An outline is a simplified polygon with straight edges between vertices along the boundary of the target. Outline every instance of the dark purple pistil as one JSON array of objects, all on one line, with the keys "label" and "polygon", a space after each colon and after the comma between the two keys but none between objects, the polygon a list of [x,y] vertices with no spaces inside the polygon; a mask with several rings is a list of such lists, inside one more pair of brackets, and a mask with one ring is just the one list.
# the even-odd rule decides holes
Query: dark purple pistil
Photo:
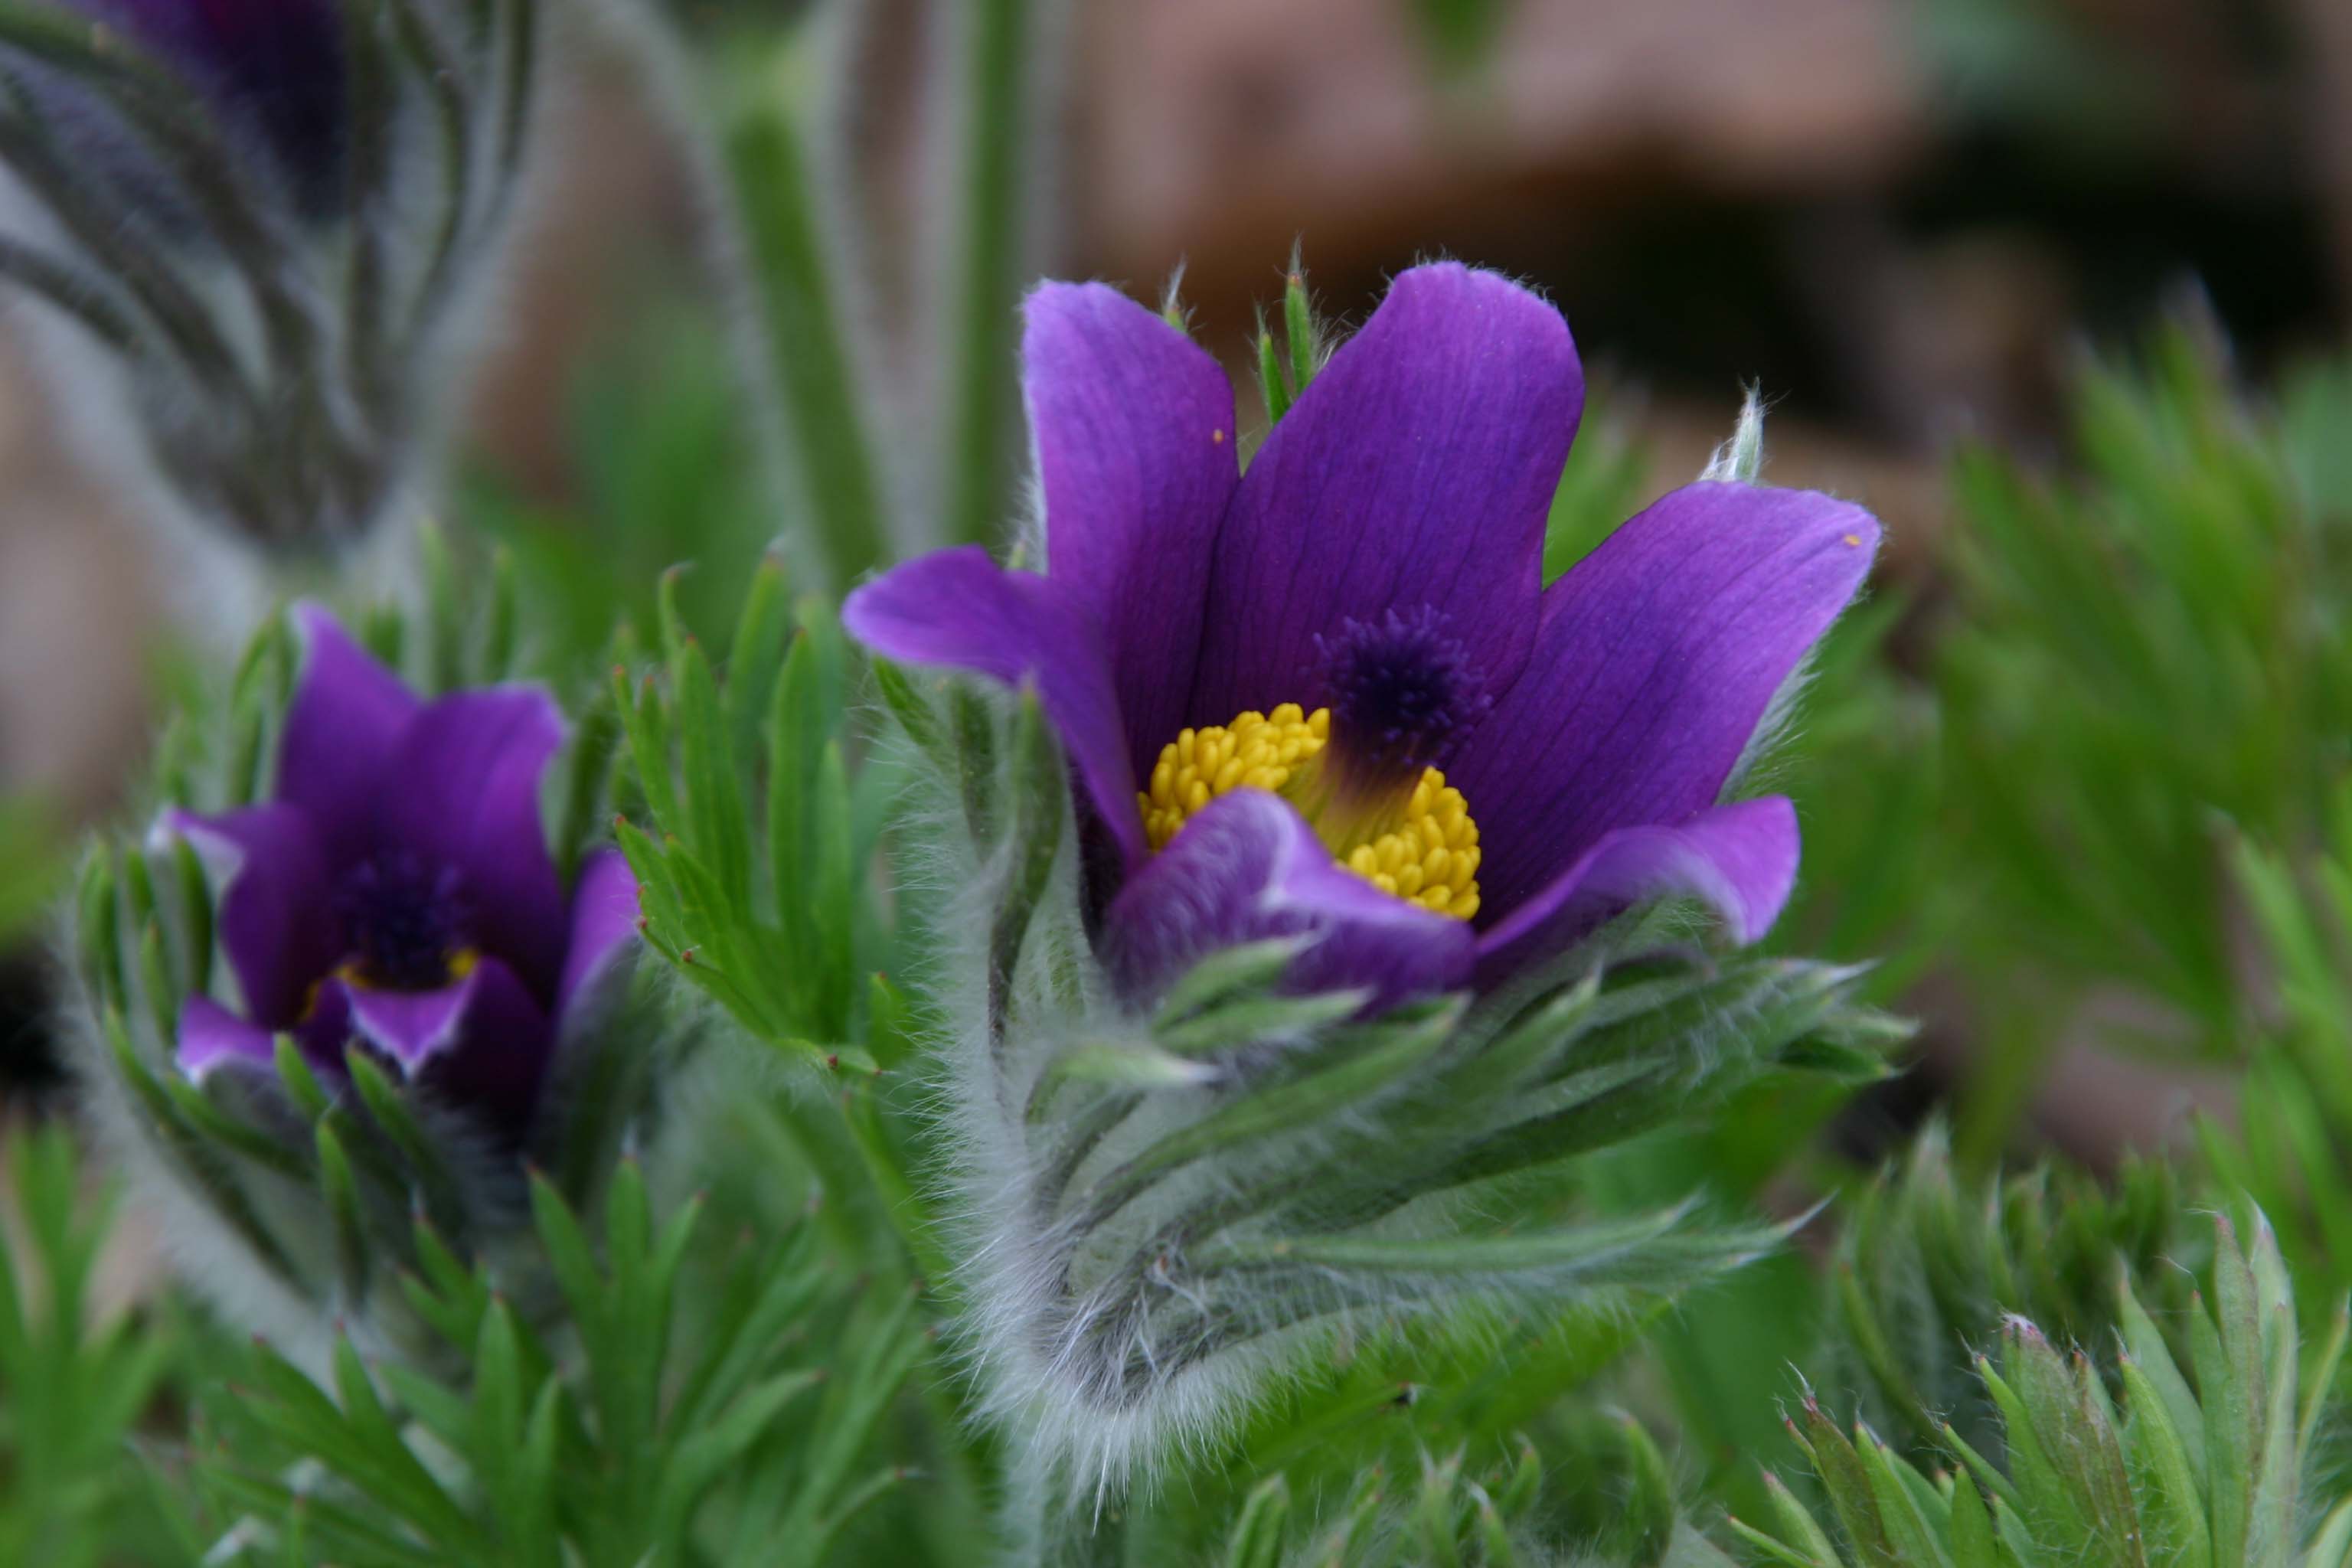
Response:
[{"label": "dark purple pistil", "polygon": [[403,992],[436,991],[452,983],[457,963],[469,945],[470,917],[459,873],[454,868],[427,866],[411,852],[393,851],[361,863],[345,875],[333,900],[342,923],[347,964],[354,979],[374,989]]},{"label": "dark purple pistil", "polygon": [[1338,633],[1316,637],[1320,665],[1320,695],[1332,712],[1332,751],[1347,779],[1367,785],[1407,784],[1425,768],[1440,765],[1464,734],[1491,708],[1491,699],[1461,641],[1446,635],[1444,613],[1425,605],[1408,613],[1391,609],[1375,623],[1346,618]]}]

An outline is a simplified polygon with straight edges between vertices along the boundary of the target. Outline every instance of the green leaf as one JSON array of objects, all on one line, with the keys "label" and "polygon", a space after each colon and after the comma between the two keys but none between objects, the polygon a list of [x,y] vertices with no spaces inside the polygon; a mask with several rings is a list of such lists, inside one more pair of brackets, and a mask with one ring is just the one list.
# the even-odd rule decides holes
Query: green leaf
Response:
[{"label": "green leaf", "polygon": [[2215,1260],[2213,1317],[2209,1319],[2200,1300],[2192,1313],[2191,1337],[2207,1443],[2209,1508],[2215,1563],[2232,1565],[2247,1562],[2262,1448],[2261,1327],[2255,1314],[2253,1280],[2227,1220],[2217,1216],[2215,1226],[2221,1238]]},{"label": "green leaf", "polygon": [[[1952,1489],[1949,1505],[1950,1558],[1956,1568],[2003,1568],[1991,1518],[1983,1497],[1973,1481],[1963,1476],[1958,1479]],[[2190,1568],[2185,1562],[2178,1568]]]},{"label": "green leaf", "polygon": [[1262,328],[1257,334],[1257,366],[1261,391],[1267,413],[1269,425],[1276,424],[1290,410],[1294,396],[1276,351],[1274,335]]},{"label": "green leaf", "polygon": [[739,758],[755,758],[764,751],[762,726],[768,721],[772,697],[793,628],[787,596],[787,578],[782,563],[772,555],[762,559],[753,574],[729,646],[722,698],[731,754]]},{"label": "green leaf", "polygon": [[1301,396],[1321,367],[1324,353],[1303,268],[1295,253],[1285,281],[1284,310],[1290,384]]},{"label": "green leaf", "polygon": [[118,907],[118,890],[110,857],[103,853],[93,853],[86,859],[79,889],[78,952],[83,967],[84,981],[101,1010],[115,1010],[125,1006],[128,988],[122,967]]},{"label": "green leaf", "polygon": [[1782,1235],[1777,1227],[1748,1226],[1712,1230],[1685,1227],[1679,1212],[1619,1221],[1604,1221],[1497,1236],[1454,1235],[1413,1238],[1367,1237],[1283,1237],[1269,1240],[1213,1242],[1197,1249],[1192,1261],[1200,1271],[1298,1267],[1340,1274],[1467,1276],[1507,1279],[1516,1276],[1541,1276],[1556,1289],[1612,1285],[1664,1287],[1738,1264],[1776,1246]]},{"label": "green leaf", "polygon": [[680,766],[691,830],[687,841],[696,858],[715,869],[729,909],[748,911],[751,896],[751,850],[729,725],[723,714],[715,677],[698,642],[688,637],[670,659],[670,674],[677,705],[676,730],[680,747]]},{"label": "green leaf", "polygon": [[466,1209],[456,1173],[448,1166],[440,1146],[417,1121],[402,1089],[394,1086],[366,1051],[354,1045],[346,1050],[346,1068],[353,1085],[375,1123],[403,1156],[430,1213],[444,1225],[460,1226]]},{"label": "green leaf", "polygon": [[682,1531],[692,1511],[711,1486],[769,1429],[787,1407],[823,1381],[819,1372],[803,1369],[780,1373],[740,1391],[716,1415],[686,1437],[671,1452],[662,1476],[658,1507],[665,1524],[658,1532],[667,1537]]},{"label": "green leaf", "polygon": [[1855,1447],[1809,1397],[1803,1408],[1803,1434],[1835,1513],[1863,1568],[1903,1568],[1901,1556],[1886,1531],[1869,1476]]},{"label": "green leaf", "polygon": [[317,1153],[319,1190],[331,1222],[341,1291],[345,1300],[355,1305],[365,1300],[371,1280],[371,1256],[359,1194],[345,1148],[329,1121],[322,1120],[314,1127],[314,1142]]},{"label": "green leaf", "polygon": [[1098,1184],[1101,1205],[1124,1204],[1125,1194],[1153,1175],[1230,1146],[1318,1122],[1389,1089],[1422,1067],[1447,1041],[1461,1007],[1450,1005],[1414,1023],[1380,1026],[1366,1042],[1349,1041],[1331,1052],[1328,1065],[1262,1089],[1171,1132],[1145,1149]]},{"label": "green leaf", "polygon": [[2159,1549],[2167,1568],[2211,1568],[2211,1542],[2198,1478],[2190,1459],[2191,1448],[2173,1421],[2167,1399],[2128,1354],[2120,1360],[2119,1371],[2129,1415],[2124,1433],[2144,1536]]},{"label": "green leaf", "polygon": [[1286,1476],[1278,1472],[1265,1479],[1248,1495],[1228,1541],[1223,1561],[1227,1568],[1280,1568],[1292,1505]]},{"label": "green leaf", "polygon": [[1260,992],[1276,984],[1307,942],[1295,935],[1242,943],[1213,951],[1170,985],[1152,1013],[1152,1028],[1156,1034],[1237,994]]}]

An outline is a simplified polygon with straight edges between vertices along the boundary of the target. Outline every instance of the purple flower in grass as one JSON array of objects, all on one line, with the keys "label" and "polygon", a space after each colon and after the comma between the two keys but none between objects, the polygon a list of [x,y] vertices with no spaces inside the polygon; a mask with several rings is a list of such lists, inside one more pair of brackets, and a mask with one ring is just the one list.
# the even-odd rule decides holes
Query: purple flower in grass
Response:
[{"label": "purple flower in grass", "polygon": [[1045,574],[1003,570],[976,547],[942,552],[902,566],[849,596],[845,625],[885,657],[1034,685],[1091,805],[1090,910],[1113,981],[1139,1001],[1215,948],[1286,933],[1313,938],[1289,977],[1298,986],[1366,986],[1382,1000],[1492,981],[1561,950],[1625,907],[1670,891],[1703,899],[1740,942],[1763,936],[1788,899],[1799,858],[1798,824],[1788,799],[1720,800],[1775,695],[1863,582],[1880,534],[1867,512],[1818,493],[1701,482],[1657,500],[1549,589],[1539,580],[1547,511],[1582,407],[1582,371],[1565,322],[1546,302],[1499,276],[1448,264],[1410,269],[1239,471],[1231,384],[1214,361],[1157,316],[1104,285],[1045,285],[1028,305],[1024,383],[1045,502]]},{"label": "purple flower in grass", "polygon": [[308,662],[284,723],[274,799],[217,815],[170,812],[161,826],[195,847],[215,881],[218,942],[240,996],[238,1011],[201,994],[188,998],[179,1022],[177,1063],[194,1079],[226,1068],[270,1068],[276,1034],[289,1034],[315,1067],[340,1072],[347,1047],[357,1046],[509,1136],[523,1131],[569,1016],[632,933],[638,913],[634,880],[617,851],[592,853],[567,895],[547,846],[538,798],[541,776],[562,740],[560,712],[546,693],[523,686],[482,687],[425,701],[366,653],[321,609],[297,609]]}]

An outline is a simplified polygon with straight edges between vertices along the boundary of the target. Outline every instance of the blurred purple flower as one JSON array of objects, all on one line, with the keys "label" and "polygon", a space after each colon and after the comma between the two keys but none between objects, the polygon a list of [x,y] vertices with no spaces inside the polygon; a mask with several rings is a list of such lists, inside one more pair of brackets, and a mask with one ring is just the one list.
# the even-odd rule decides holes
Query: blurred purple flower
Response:
[{"label": "blurred purple flower", "polygon": [[1028,305],[1024,384],[1045,506],[1047,574],[1002,570],[978,547],[942,552],[902,566],[849,596],[845,625],[885,657],[1034,683],[1093,806],[1090,896],[1103,955],[1122,991],[1142,999],[1215,948],[1281,934],[1312,937],[1289,978],[1302,987],[1368,986],[1383,1001],[1495,978],[1558,951],[1635,901],[1674,890],[1706,900],[1741,942],[1762,937],[1788,899],[1799,858],[1796,815],[1785,797],[1718,802],[1775,694],[1864,581],[1880,531],[1862,509],[1811,492],[1700,482],[1659,500],[1548,590],[1539,582],[1547,512],[1583,405],[1581,366],[1564,321],[1539,298],[1499,276],[1450,264],[1410,269],[1238,472],[1232,387],[1215,362],[1156,315],[1104,285],[1045,285]]},{"label": "blurred purple flower", "polygon": [[133,37],[206,89],[232,122],[244,127],[265,145],[307,213],[318,216],[341,201],[345,145],[347,67],[342,9],[335,0],[66,0],[74,7]]},{"label": "blurred purple flower", "polygon": [[203,858],[218,890],[218,939],[241,995],[242,1016],[201,994],[188,998],[180,1017],[177,1064],[194,1079],[225,1065],[270,1066],[276,1033],[289,1033],[314,1065],[339,1071],[346,1046],[357,1044],[509,1133],[523,1128],[570,1013],[630,937],[639,912],[633,878],[617,851],[591,854],[567,898],[541,828],[539,781],[562,738],[559,710],[543,691],[518,685],[462,690],[427,703],[359,647],[325,611],[305,605],[295,613],[308,645],[308,664],[285,721],[273,801],[216,815],[169,812],[160,831],[183,837]]}]

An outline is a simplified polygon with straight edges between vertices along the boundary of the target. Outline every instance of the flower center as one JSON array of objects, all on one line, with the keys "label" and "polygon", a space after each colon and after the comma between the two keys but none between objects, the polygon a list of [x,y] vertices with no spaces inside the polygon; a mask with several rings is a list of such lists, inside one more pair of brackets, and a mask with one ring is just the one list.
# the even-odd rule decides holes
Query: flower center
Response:
[{"label": "flower center", "polygon": [[1383,890],[1430,910],[1467,921],[1477,913],[1478,832],[1464,796],[1433,767],[1423,767],[1381,788],[1375,779],[1349,779],[1350,788],[1336,788],[1330,756],[1332,709],[1306,713],[1298,704],[1286,702],[1268,714],[1244,711],[1226,725],[1184,730],[1163,750],[1139,800],[1151,848],[1160,850],[1211,801],[1237,788],[1257,788],[1282,795],[1298,808],[1339,861]]},{"label": "flower center", "polygon": [[1395,792],[1446,761],[1454,746],[1492,707],[1463,643],[1446,635],[1444,613],[1426,605],[1407,612],[1391,608],[1374,623],[1345,618],[1337,633],[1314,638],[1321,662],[1317,676],[1332,710],[1333,742],[1342,788],[1376,794]]},{"label": "flower center", "polygon": [[467,973],[479,957],[469,943],[470,910],[463,894],[462,877],[453,867],[428,867],[413,853],[396,850],[361,863],[343,877],[333,900],[342,921],[347,959],[338,971],[349,981],[373,990],[419,992],[441,989]]}]

